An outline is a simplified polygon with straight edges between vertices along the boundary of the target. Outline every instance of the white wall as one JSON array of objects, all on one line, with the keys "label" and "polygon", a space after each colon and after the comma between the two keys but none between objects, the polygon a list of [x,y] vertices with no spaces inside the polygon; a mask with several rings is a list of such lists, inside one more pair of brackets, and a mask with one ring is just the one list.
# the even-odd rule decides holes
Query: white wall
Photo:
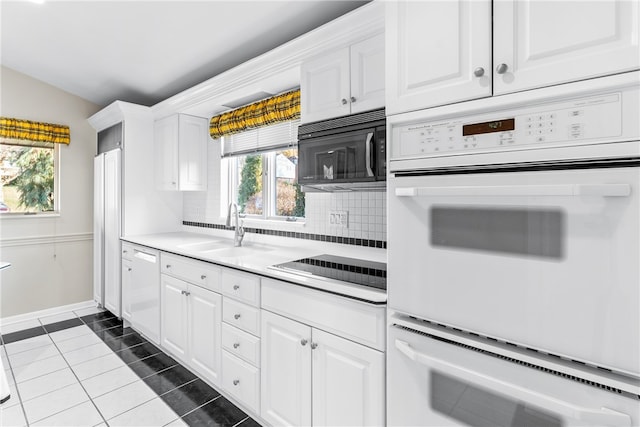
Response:
[{"label": "white wall", "polygon": [[86,119],[99,110],[99,106],[3,66],[0,70],[0,115],[8,117],[61,124],[70,126],[71,144],[60,146],[59,198],[60,216],[41,218],[28,217],[12,218],[0,217],[0,260],[11,262],[13,267],[0,273],[0,317],[6,317],[89,300],[93,299],[92,282],[92,227],[93,205],[93,160],[96,150],[96,133]]}]

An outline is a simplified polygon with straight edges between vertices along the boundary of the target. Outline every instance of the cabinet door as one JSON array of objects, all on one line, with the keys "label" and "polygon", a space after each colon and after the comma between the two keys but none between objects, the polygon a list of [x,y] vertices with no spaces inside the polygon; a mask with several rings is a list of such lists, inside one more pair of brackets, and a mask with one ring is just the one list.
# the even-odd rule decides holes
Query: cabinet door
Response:
[{"label": "cabinet door", "polygon": [[178,148],[179,129],[178,116],[174,115],[155,122],[154,127],[155,180],[157,190],[178,190],[178,157],[179,153]]},{"label": "cabinet door", "polygon": [[116,316],[121,317],[121,253],[120,230],[121,183],[120,164],[120,150],[114,150],[105,154],[104,167],[104,287],[104,306]]},{"label": "cabinet door", "polygon": [[386,107],[387,115],[484,97],[492,95],[491,69],[491,0],[452,0],[447,1],[414,1],[386,2]]},{"label": "cabinet door", "polygon": [[187,350],[187,298],[185,294],[187,290],[187,283],[169,276],[161,275],[161,304],[162,308],[161,325],[161,346],[180,359],[185,361]]},{"label": "cabinet door", "polygon": [[351,46],[350,51],[350,72],[351,114],[384,107],[385,97],[385,47],[384,34],[381,34]]},{"label": "cabinet door", "polygon": [[350,70],[349,49],[345,48],[321,57],[316,58],[302,64],[301,71],[301,122],[306,123],[334,117],[348,115],[350,111]]},{"label": "cabinet door", "polygon": [[132,282],[132,263],[130,260],[122,258],[122,263],[121,287],[122,301],[122,318],[128,321],[131,321],[131,297],[130,297]]},{"label": "cabinet door", "polygon": [[517,1],[498,1],[494,3],[494,66],[507,65],[506,72],[499,74],[494,67],[494,93],[500,94],[601,76],[640,68],[639,2],[635,1],[620,0],[604,1],[542,1],[521,0]]},{"label": "cabinet door", "polygon": [[188,304],[188,364],[200,374],[217,386],[220,382],[221,350],[222,299],[221,295],[193,285],[189,285]]},{"label": "cabinet door", "polygon": [[319,330],[313,329],[312,367],[313,401],[313,426],[355,425],[363,426],[368,425],[380,426],[385,424],[384,364],[385,360],[383,353]]},{"label": "cabinet door", "polygon": [[262,314],[261,369],[261,416],[272,425],[287,425],[306,426],[311,425],[311,353],[310,347],[311,335],[311,327],[263,310]]},{"label": "cabinet door", "polygon": [[207,150],[208,128],[208,121],[203,118],[186,115],[180,115],[179,126],[179,156],[173,159],[179,159],[179,189],[182,191],[201,191],[206,190],[207,184],[207,169],[208,161]]}]

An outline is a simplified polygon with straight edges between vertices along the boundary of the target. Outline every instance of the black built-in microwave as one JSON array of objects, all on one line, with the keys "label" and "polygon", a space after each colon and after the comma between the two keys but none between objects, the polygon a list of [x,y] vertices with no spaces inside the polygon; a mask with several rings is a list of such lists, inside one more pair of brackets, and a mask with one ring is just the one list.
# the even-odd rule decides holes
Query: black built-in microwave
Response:
[{"label": "black built-in microwave", "polygon": [[385,110],[382,109],[344,117],[300,125],[298,132],[298,181],[306,191],[375,190],[384,190],[386,177],[386,143]]}]

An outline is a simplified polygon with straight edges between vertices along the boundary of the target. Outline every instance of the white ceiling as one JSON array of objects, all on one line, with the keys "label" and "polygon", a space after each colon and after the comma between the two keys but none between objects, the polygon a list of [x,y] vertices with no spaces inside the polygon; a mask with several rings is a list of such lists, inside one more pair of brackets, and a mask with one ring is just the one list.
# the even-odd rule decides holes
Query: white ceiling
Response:
[{"label": "white ceiling", "polygon": [[42,5],[31,1],[0,1],[0,61],[2,65],[43,81],[102,106],[121,100],[150,106],[282,44],[362,5],[367,1],[307,0],[273,1],[220,1],[45,1]]}]

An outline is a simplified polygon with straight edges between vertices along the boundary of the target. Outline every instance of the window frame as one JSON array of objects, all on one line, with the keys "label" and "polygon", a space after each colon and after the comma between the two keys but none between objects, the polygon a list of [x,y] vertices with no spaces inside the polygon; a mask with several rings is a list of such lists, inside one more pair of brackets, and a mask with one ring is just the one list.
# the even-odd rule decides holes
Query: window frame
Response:
[{"label": "window frame", "polygon": [[263,203],[262,215],[241,213],[240,217],[250,220],[263,221],[271,221],[297,223],[305,223],[305,217],[284,216],[276,215],[277,204],[276,181],[275,170],[276,172],[276,153],[287,149],[283,147],[275,148],[271,150],[253,153],[247,153],[230,156],[224,158],[228,163],[228,178],[227,207],[232,203],[237,203],[237,190],[240,184],[237,158],[242,156],[259,155],[262,157],[262,198]]},{"label": "window frame", "polygon": [[[60,144],[53,143],[53,162],[54,172],[53,195],[53,210],[49,211],[35,212],[12,212],[14,211],[0,213],[0,218],[7,219],[32,218],[58,217],[61,215],[60,196],[60,191],[61,187],[60,182]],[[21,146],[21,144],[14,144],[4,141],[0,141],[0,145],[15,146]]]}]

